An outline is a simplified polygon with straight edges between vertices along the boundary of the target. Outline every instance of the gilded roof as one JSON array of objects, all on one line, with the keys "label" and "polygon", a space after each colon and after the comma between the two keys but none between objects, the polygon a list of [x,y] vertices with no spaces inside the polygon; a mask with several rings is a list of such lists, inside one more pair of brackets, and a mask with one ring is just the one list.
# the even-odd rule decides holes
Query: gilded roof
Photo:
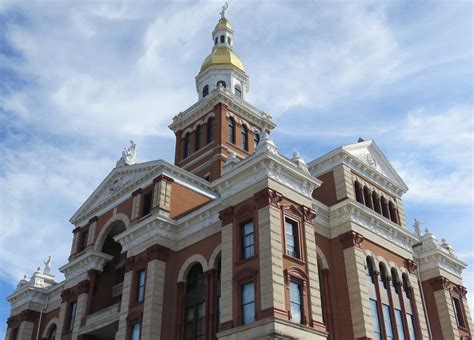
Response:
[{"label": "gilded roof", "polygon": [[202,72],[212,65],[226,65],[233,66],[239,69],[245,73],[245,69],[243,64],[239,57],[228,47],[224,46],[214,47],[211,53],[204,61],[201,67],[200,73]]}]

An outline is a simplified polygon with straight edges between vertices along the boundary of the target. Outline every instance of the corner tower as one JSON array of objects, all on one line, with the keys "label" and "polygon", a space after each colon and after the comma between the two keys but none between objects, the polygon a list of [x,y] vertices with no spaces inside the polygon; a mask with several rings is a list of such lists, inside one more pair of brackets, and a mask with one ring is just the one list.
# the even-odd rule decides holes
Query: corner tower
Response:
[{"label": "corner tower", "polygon": [[174,117],[173,122],[169,127],[176,134],[175,164],[211,182],[221,176],[224,163],[230,157],[242,159],[253,153],[260,140],[260,135],[262,130],[269,132],[276,126],[269,115],[244,100],[249,90],[249,79],[241,60],[234,51],[234,31],[225,13],[227,5],[221,10],[221,16],[212,33],[213,45],[212,51],[204,60],[196,79],[196,89],[198,93],[198,102]]}]

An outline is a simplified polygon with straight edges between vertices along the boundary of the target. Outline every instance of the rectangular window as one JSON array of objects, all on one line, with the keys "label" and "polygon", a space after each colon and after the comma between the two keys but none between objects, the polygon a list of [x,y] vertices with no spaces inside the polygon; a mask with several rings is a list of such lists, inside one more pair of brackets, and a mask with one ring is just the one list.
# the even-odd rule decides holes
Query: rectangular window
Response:
[{"label": "rectangular window", "polygon": [[241,259],[246,259],[250,257],[254,256],[254,233],[253,222],[251,221],[241,224]]},{"label": "rectangular window", "polygon": [[141,302],[144,300],[145,284],[145,271],[139,271],[137,274],[137,285],[136,298],[136,302]]},{"label": "rectangular window", "polygon": [[390,314],[390,308],[388,305],[384,304],[382,305],[384,321],[387,339],[393,339],[393,331],[391,319]]},{"label": "rectangular window", "polygon": [[298,230],[298,226],[297,222],[294,221],[287,218],[285,218],[285,230],[286,250],[286,254],[293,257],[298,258],[299,258],[299,247]]},{"label": "rectangular window", "polygon": [[416,340],[415,324],[414,317],[412,314],[407,313],[407,319],[409,335],[410,336],[410,340]]},{"label": "rectangular window", "polygon": [[406,340],[404,328],[403,327],[402,314],[401,310],[397,309],[395,309],[395,317],[398,334],[399,340]]},{"label": "rectangular window", "polygon": [[241,286],[241,306],[242,324],[247,324],[251,323],[255,321],[255,305],[254,286],[254,282],[247,282]]},{"label": "rectangular window", "polygon": [[133,340],[139,340],[140,338],[140,328],[141,328],[139,323],[136,323],[132,325],[131,334],[130,339]]},{"label": "rectangular window", "polygon": [[464,318],[461,304],[459,299],[454,297],[452,299],[456,316],[456,319],[459,327],[466,328],[466,324]]},{"label": "rectangular window", "polygon": [[152,192],[148,192],[143,195],[143,203],[142,216],[148,215],[151,211],[152,203]]},{"label": "rectangular window", "polygon": [[290,281],[290,301],[291,321],[292,321],[296,323],[303,323],[303,318],[302,297],[301,286],[298,282]]},{"label": "rectangular window", "polygon": [[382,336],[381,332],[380,321],[378,312],[377,307],[377,303],[375,300],[371,299],[370,300],[371,311],[373,324],[374,338],[376,340],[382,340]]},{"label": "rectangular window", "polygon": [[69,321],[68,326],[68,330],[71,331],[73,330],[74,326],[75,318],[76,316],[77,302],[72,302],[70,305]]},{"label": "rectangular window", "polygon": [[88,235],[88,231],[85,231],[80,234],[79,251],[79,252],[83,251],[86,247],[87,245]]}]

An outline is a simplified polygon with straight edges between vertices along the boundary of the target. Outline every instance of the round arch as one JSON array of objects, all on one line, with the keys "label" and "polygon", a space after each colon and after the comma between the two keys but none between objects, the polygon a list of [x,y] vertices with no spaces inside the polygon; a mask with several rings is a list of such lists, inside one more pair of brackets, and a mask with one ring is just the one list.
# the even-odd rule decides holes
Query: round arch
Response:
[{"label": "round arch", "polygon": [[217,260],[218,259],[221,252],[221,245],[219,244],[214,250],[209,260],[208,264],[208,268],[216,268]]},{"label": "round arch", "polygon": [[[44,329],[42,336],[43,339],[47,339],[52,328],[54,326],[58,327],[58,319],[59,318],[55,317],[47,323]],[[58,333],[57,333],[58,335],[60,334]]]},{"label": "round arch", "polygon": [[186,281],[186,277],[189,270],[192,266],[192,265],[196,263],[200,263],[202,267],[203,272],[206,272],[208,269],[207,262],[205,258],[200,254],[194,254],[185,261],[181,267],[179,272],[178,275],[177,282],[182,282]]},{"label": "round arch", "polygon": [[101,251],[105,242],[106,239],[112,229],[116,224],[118,222],[122,222],[126,230],[130,222],[128,217],[124,214],[122,213],[118,213],[110,218],[105,224],[101,231],[100,232],[95,242],[94,246],[94,250],[97,251]]},{"label": "round arch", "polygon": [[318,258],[320,259],[321,263],[321,269],[329,269],[329,267],[327,259],[320,247],[317,244],[316,247],[316,253]]}]

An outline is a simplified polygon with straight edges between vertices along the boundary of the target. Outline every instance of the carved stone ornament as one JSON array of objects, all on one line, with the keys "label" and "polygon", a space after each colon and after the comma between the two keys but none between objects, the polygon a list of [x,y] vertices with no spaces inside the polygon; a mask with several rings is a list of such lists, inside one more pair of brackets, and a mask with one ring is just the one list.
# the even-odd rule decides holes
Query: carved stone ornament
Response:
[{"label": "carved stone ornament", "polygon": [[467,295],[467,291],[466,287],[462,286],[463,285],[458,285],[457,287],[459,292],[463,299],[466,299]]},{"label": "carved stone ornament", "polygon": [[164,247],[160,245],[155,245],[148,248],[147,249],[147,260],[148,262],[152,261],[156,259],[161,261],[166,262],[169,256],[169,248]]},{"label": "carved stone ornament", "polygon": [[231,206],[219,212],[219,218],[222,222],[222,226],[225,226],[232,223],[233,221],[234,212],[234,208],[235,207]]},{"label": "carved stone ornament", "polygon": [[361,245],[364,239],[362,235],[354,231],[349,231],[342,235],[340,239],[343,245],[344,249],[352,247],[356,247],[361,248]]},{"label": "carved stone ornament", "polygon": [[135,160],[136,154],[136,142],[135,144],[132,140],[130,141],[131,145],[129,148],[125,148],[122,153],[122,157],[119,160],[116,165],[116,167],[120,167],[128,165],[132,165],[136,163],[136,158]]},{"label": "carved stone ornament", "polygon": [[163,174],[160,174],[160,175],[153,179],[153,183],[156,183],[162,181],[162,180],[170,183],[174,182],[174,179],[170,177]]},{"label": "carved stone ornament", "polygon": [[449,290],[450,284],[450,280],[444,277],[440,276],[439,277],[433,278],[431,282],[431,286],[432,286],[434,291],[445,289],[443,290]]},{"label": "carved stone ornament", "polygon": [[417,270],[417,266],[416,262],[413,261],[409,259],[406,259],[405,262],[406,267],[410,274],[416,274]]},{"label": "carved stone ornament", "polygon": [[305,222],[312,224],[314,223],[314,220],[316,216],[316,211],[312,209],[305,206],[303,206],[303,210],[304,218]]},{"label": "carved stone ornament", "polygon": [[282,201],[283,197],[280,193],[272,189],[268,188],[265,189],[255,194],[254,196],[257,209],[260,209],[269,205],[271,205],[277,208],[279,207],[279,203]]}]

